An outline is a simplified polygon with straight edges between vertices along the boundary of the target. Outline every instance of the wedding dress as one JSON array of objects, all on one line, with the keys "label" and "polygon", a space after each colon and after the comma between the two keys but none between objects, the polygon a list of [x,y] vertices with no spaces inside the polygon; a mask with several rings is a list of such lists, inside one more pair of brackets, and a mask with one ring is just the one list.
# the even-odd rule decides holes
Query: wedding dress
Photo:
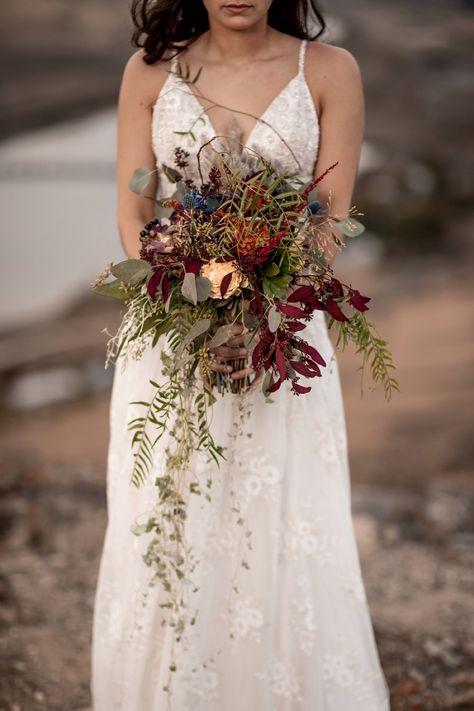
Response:
[{"label": "wedding dress", "polygon": [[[214,476],[210,503],[203,495],[190,498],[187,534],[201,562],[192,577],[198,588],[194,601],[199,614],[186,643],[179,648],[171,695],[162,689],[168,681],[173,631],[161,625],[160,588],[147,586],[150,572],[141,557],[147,542],[129,532],[136,519],[155,504],[154,476],[139,490],[130,484],[132,457],[127,422],[137,413],[132,401],[150,398],[150,378],[161,381],[160,349],[148,347],[140,360],[129,360],[126,367],[116,365],[111,404],[107,487],[108,521],[96,595],[93,634],[92,692],[95,711],[341,711],[388,711],[388,688],[379,663],[352,526],[345,421],[338,369],[323,312],[317,310],[306,331],[309,342],[316,346],[328,363],[321,377],[313,380],[311,393],[297,397],[283,386],[268,404],[259,389],[250,394],[250,416],[245,429],[252,434],[231,442],[232,425],[238,417],[238,397],[229,393],[219,398],[213,410],[212,431],[217,444],[234,448],[233,462],[222,462]],[[307,183],[312,178],[319,144],[319,120],[304,74],[305,41],[301,42],[298,71],[256,123],[245,145],[270,159],[280,171],[295,173],[295,156],[299,163],[298,176]],[[215,134],[210,118],[191,89],[171,72],[153,107],[152,140],[158,163],[172,165],[175,146],[182,146],[195,158],[196,148]],[[236,500],[251,532],[251,550],[244,549],[248,567],[238,565],[243,554],[242,529],[230,511]],[[158,196],[169,196],[174,188],[161,174]],[[167,442],[163,439],[157,446],[154,466],[158,472]],[[197,476],[206,477],[206,463],[197,457],[194,463]],[[187,131],[193,123],[196,141],[175,131]],[[191,163],[191,174],[199,182],[195,163]],[[231,595],[231,588],[237,581],[238,593]]]}]

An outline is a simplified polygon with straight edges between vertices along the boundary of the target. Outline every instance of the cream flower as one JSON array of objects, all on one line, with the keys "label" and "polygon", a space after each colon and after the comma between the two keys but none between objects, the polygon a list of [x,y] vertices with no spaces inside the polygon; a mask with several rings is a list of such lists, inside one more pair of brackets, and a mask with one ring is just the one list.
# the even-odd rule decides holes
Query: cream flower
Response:
[{"label": "cream flower", "polygon": [[[210,298],[227,298],[237,293],[239,288],[247,285],[247,280],[240,270],[236,262],[234,261],[220,262],[215,259],[212,259],[202,266],[200,272],[201,276],[205,277],[211,282],[211,287]],[[224,296],[221,295],[221,284],[224,278],[227,274],[232,274]]]}]

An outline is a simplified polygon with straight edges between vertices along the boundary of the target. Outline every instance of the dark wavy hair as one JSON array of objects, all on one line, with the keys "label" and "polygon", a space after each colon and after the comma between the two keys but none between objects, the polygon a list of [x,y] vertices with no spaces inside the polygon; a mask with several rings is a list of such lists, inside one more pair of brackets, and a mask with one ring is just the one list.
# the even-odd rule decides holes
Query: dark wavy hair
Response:
[{"label": "dark wavy hair", "polygon": [[[208,14],[201,0],[133,0],[131,10],[134,27],[132,38],[133,45],[144,49],[144,61],[148,64],[153,64],[162,59],[167,51],[171,50],[177,54],[187,47],[209,28]],[[275,29],[301,39],[315,40],[326,30],[326,24],[320,11],[313,0],[273,0],[268,15],[268,24]],[[315,35],[311,36],[308,26],[308,16],[310,12],[314,16],[315,24],[320,27]]]}]

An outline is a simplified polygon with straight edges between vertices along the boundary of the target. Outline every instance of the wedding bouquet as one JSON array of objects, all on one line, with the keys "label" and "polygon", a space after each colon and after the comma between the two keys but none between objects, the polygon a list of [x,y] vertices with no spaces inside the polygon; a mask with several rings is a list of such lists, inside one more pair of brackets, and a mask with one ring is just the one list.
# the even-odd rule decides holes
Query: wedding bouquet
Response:
[{"label": "wedding bouquet", "polygon": [[[338,328],[337,345],[353,341],[364,362],[369,361],[373,380],[382,384],[387,400],[398,386],[390,371],[394,368],[386,342],[377,335],[365,315],[370,299],[337,278],[323,255],[329,240],[341,246],[340,234],[355,237],[364,230],[352,209],[344,218],[334,216],[318,201],[317,186],[333,166],[308,185],[292,184],[260,155],[247,173],[222,152],[214,151],[214,161],[204,175],[199,161],[200,185],[187,177],[188,153],[178,148],[175,153],[175,166],[162,166],[164,174],[177,188],[171,197],[156,202],[163,215],[145,225],[140,235],[141,243],[140,259],[131,259],[109,266],[97,279],[92,288],[98,293],[124,300],[127,309],[118,332],[109,342],[107,362],[123,357],[139,358],[147,346],[161,350],[163,382],[150,381],[154,394],[149,401],[136,403],[144,412],[129,423],[135,460],[130,480],[139,487],[152,469],[154,446],[166,432],[173,445],[167,445],[165,471],[156,478],[157,506],[148,521],[135,527],[135,533],[153,533],[145,558],[170,596],[163,606],[169,609],[178,636],[184,628],[183,603],[174,586],[189,578],[195,563],[183,535],[187,495],[202,493],[199,484],[188,471],[192,455],[200,451],[217,464],[226,453],[211,435],[209,411],[218,396],[239,397],[249,384],[213,372],[211,351],[229,340],[237,324],[244,329],[253,369],[266,373],[261,386],[267,399],[287,382],[294,395],[304,395],[312,389],[307,381],[321,376],[326,363],[316,344],[305,338],[305,329],[316,311],[326,312],[329,326]],[[131,190],[143,195],[153,172],[138,168],[130,183]]]}]

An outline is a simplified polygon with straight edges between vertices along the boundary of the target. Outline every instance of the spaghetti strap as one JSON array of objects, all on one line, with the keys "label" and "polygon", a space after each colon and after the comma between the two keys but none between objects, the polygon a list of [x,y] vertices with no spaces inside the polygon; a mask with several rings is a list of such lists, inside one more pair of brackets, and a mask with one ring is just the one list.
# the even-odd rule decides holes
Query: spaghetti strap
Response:
[{"label": "spaghetti strap", "polygon": [[176,72],[178,65],[178,53],[171,58],[170,63],[171,70],[174,74]]},{"label": "spaghetti strap", "polygon": [[302,75],[304,72],[305,52],[307,43],[307,39],[305,39],[301,41],[299,51],[299,52],[298,75]]}]

